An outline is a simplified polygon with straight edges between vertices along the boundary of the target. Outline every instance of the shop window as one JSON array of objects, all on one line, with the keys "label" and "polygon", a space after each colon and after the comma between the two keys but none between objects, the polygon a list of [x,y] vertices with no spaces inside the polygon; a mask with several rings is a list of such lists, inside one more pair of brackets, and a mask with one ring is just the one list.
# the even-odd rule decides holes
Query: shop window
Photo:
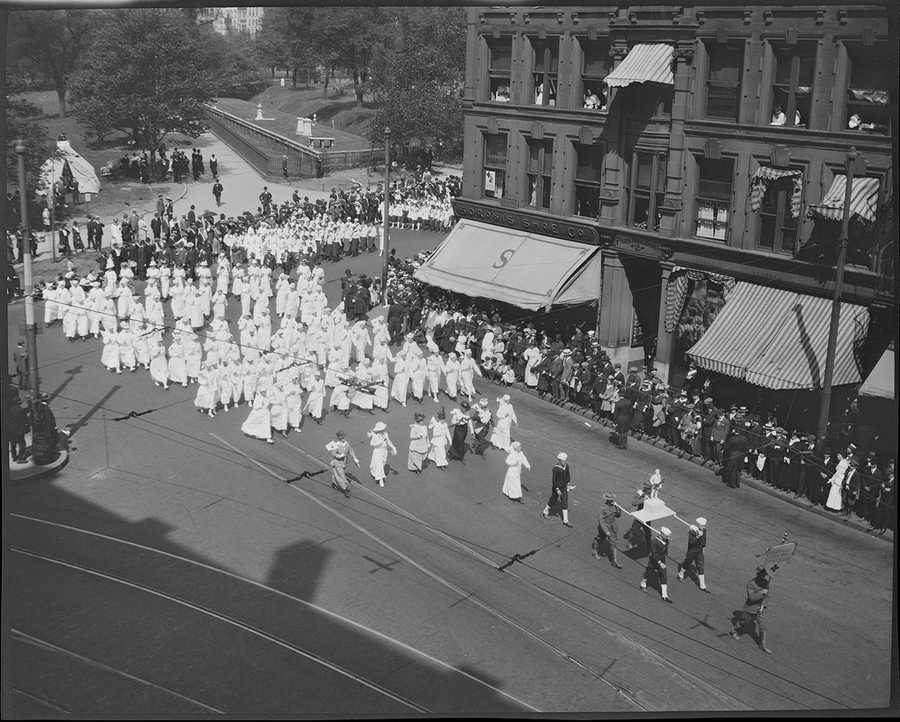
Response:
[{"label": "shop window", "polygon": [[603,145],[590,145],[576,144],[577,161],[575,183],[575,215],[597,219],[599,215],[599,196],[604,174],[604,163],[605,149]]},{"label": "shop window", "polygon": [[799,219],[792,214],[792,200],[795,186],[793,177],[786,177],[775,180],[769,181],[760,208],[760,227],[757,246],[762,249],[778,252],[793,253],[796,245],[799,226]]},{"label": "shop window", "polygon": [[507,37],[487,39],[489,58],[489,78],[490,100],[494,102],[510,102],[510,80],[512,53],[512,36]]},{"label": "shop window", "polygon": [[698,159],[699,177],[697,193],[696,237],[725,241],[728,237],[731,204],[733,171],[733,160],[729,159],[713,160],[704,158]]},{"label": "shop window", "polygon": [[740,81],[743,64],[744,49],[743,45],[706,42],[708,58],[708,73],[706,85],[706,116],[734,121],[738,119],[740,92]]},{"label": "shop window", "polygon": [[773,85],[771,125],[777,125],[799,127],[808,127],[811,105],[812,90],[815,67],[815,45],[808,43],[799,43],[792,46],[774,47],[775,69],[775,76]]},{"label": "shop window", "polygon": [[665,188],[666,156],[643,152],[636,152],[633,156],[628,191],[628,224],[646,230],[658,230],[660,217],[659,210],[663,202]]},{"label": "shop window", "polygon": [[590,40],[582,37],[581,41],[583,60],[581,77],[583,101],[583,108],[594,110],[604,111],[608,110],[609,92],[605,79],[611,68],[611,60],[609,56],[609,50],[610,46],[608,40]]},{"label": "shop window", "polygon": [[859,132],[886,134],[890,134],[890,123],[889,88],[896,86],[896,68],[885,45],[878,45],[874,47],[848,46],[847,50],[850,64],[849,85],[847,92],[846,115],[846,129]]},{"label": "shop window", "polygon": [[530,40],[533,51],[533,101],[535,105],[556,106],[559,57],[559,37],[543,39],[531,38]]},{"label": "shop window", "polygon": [[528,170],[528,197],[530,206],[546,210],[550,208],[552,155],[553,147],[552,140],[529,140],[527,142],[529,151]]},{"label": "shop window", "polygon": [[507,148],[507,135],[504,133],[484,134],[483,197],[503,199],[505,191]]}]

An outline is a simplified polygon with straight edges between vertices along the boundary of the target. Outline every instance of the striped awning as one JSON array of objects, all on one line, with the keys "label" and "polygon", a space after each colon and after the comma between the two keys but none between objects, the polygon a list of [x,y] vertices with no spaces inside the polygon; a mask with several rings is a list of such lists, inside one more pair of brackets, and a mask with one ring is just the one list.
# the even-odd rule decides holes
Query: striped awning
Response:
[{"label": "striped awning", "polygon": [[750,207],[753,212],[758,212],[768,187],[769,182],[788,177],[793,178],[793,190],[791,198],[791,212],[794,219],[800,216],[802,193],[802,171],[790,169],[780,169],[769,166],[760,166],[751,178],[750,189]]},{"label": "striped awning", "polygon": [[674,85],[674,78],[672,70],[673,52],[673,46],[666,44],[636,44],[621,63],[605,78],[606,84],[611,87],[625,87],[632,83],[651,82]]},{"label": "striped awning", "polygon": [[735,284],[735,279],[730,276],[675,265],[670,274],[666,289],[666,309],[664,327],[667,332],[672,332],[681,318],[687,297],[691,281],[705,280],[721,285],[723,289],[723,296],[727,299]]},{"label": "striped awning", "polygon": [[[854,177],[852,182],[850,208],[851,217],[857,216],[868,222],[873,222],[876,216],[877,204],[880,184],[878,178],[864,177]],[[820,203],[810,205],[810,213],[819,215],[824,218],[838,221],[842,220],[843,209],[846,186],[846,176],[842,174],[837,174],[834,179],[830,188]]]},{"label": "striped awning", "polygon": [[[830,319],[831,300],[740,282],[736,286],[719,315],[703,336],[687,353],[700,367],[771,389],[816,389],[822,387]],[[833,380],[834,385],[858,383],[860,378],[854,355],[854,347],[868,330],[868,312],[864,307],[843,303],[840,310]]]}]

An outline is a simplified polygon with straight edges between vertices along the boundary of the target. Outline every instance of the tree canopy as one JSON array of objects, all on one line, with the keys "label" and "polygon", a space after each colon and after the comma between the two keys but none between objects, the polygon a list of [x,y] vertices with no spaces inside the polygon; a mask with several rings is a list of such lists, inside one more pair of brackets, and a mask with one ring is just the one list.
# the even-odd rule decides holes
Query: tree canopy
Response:
[{"label": "tree canopy", "polygon": [[23,99],[19,94],[24,90],[24,84],[20,77],[14,73],[8,71],[6,81],[6,165],[8,182],[18,186],[18,157],[15,151],[15,144],[18,139],[22,139],[26,146],[25,158],[27,183],[30,188],[37,184],[41,165],[49,155],[49,146],[46,128],[37,120],[43,115],[39,108]]},{"label": "tree canopy", "polygon": [[113,130],[128,132],[139,147],[148,150],[157,148],[168,133],[177,132],[196,138],[206,129],[202,105],[213,97],[217,88],[216,74],[222,60],[202,34],[200,28],[179,10],[144,8],[103,12],[96,35],[98,40],[91,45],[81,68],[72,79],[72,100],[74,111],[79,120],[101,136]]}]

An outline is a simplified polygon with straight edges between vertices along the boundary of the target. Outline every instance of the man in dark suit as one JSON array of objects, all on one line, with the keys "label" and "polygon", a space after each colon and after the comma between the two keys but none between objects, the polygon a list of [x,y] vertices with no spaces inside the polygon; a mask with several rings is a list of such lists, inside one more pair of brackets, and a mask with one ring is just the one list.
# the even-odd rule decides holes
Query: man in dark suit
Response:
[{"label": "man in dark suit", "polygon": [[726,441],[723,449],[724,461],[721,472],[723,480],[730,488],[738,488],[740,484],[740,472],[748,451],[748,441],[741,426],[733,425],[729,437]]},{"label": "man in dark suit", "polygon": [[616,425],[616,437],[615,442],[617,447],[621,449],[626,449],[627,447],[629,432],[633,416],[633,402],[629,394],[625,394],[616,402],[613,415]]},{"label": "man in dark suit", "polygon": [[399,345],[402,341],[403,322],[408,312],[408,310],[404,304],[398,301],[396,301],[390,304],[387,315],[388,325],[388,329],[390,336],[390,345]]},{"label": "man in dark suit", "polygon": [[29,356],[23,339],[19,339],[16,349],[13,352],[13,363],[16,369],[18,380],[18,387],[21,391],[28,387],[30,370],[29,365]]}]

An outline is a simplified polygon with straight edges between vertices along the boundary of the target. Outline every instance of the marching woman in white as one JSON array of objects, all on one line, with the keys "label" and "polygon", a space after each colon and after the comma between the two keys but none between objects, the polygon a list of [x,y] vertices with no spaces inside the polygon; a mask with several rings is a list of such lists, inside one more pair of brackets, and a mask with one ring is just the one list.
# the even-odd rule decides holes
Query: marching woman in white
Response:
[{"label": "marching woman in white", "polygon": [[148,370],[151,358],[146,331],[142,324],[135,329],[132,325],[132,333],[133,339],[132,344],[134,351],[137,364]]},{"label": "marching woman in white", "polygon": [[508,394],[498,399],[498,408],[496,414],[496,424],[490,439],[490,443],[497,448],[501,449],[508,452],[510,449],[510,436],[512,424],[518,424],[516,415],[513,407],[510,401],[510,397]]},{"label": "marching woman in white", "polygon": [[[256,338],[256,344],[260,349],[267,350],[271,348],[271,323],[268,308],[264,306],[261,311],[257,325]],[[260,303],[267,303],[264,300]]]},{"label": "marching woman in white", "polygon": [[252,406],[256,391],[258,376],[258,371],[255,363],[245,358],[242,364],[242,389],[243,397],[247,404]]},{"label": "marching woman in white", "polygon": [[409,375],[407,369],[407,360],[400,352],[395,356],[394,375],[391,390],[391,396],[405,408],[409,381]]},{"label": "marching woman in white", "polygon": [[226,296],[223,290],[217,290],[212,299],[212,314],[214,319],[224,319],[226,310],[227,300]]},{"label": "marching woman in white", "polygon": [[[215,416],[215,411],[218,401],[218,382],[216,369],[206,362],[202,365],[198,381],[199,385],[195,397],[194,404],[202,413],[204,410],[211,419]],[[266,408],[268,408],[268,401],[266,401]]]},{"label": "marching woman in white", "polygon": [[317,424],[321,423],[323,417],[325,394],[325,386],[322,379],[317,374],[312,382],[306,402],[303,408],[304,412],[309,414],[316,422]]},{"label": "marching woman in white", "polygon": [[118,334],[119,355],[121,366],[129,368],[133,372],[136,370],[137,362],[133,343],[134,339],[127,322]]},{"label": "marching woman in white", "polygon": [[275,383],[269,391],[269,403],[270,421],[272,428],[279,432],[283,437],[287,438],[288,422],[288,414],[286,404],[286,396],[284,391],[279,384]]},{"label": "marching woman in white", "polygon": [[121,373],[118,339],[118,334],[115,324],[115,317],[111,321],[106,323],[103,332],[103,349],[101,357],[101,364],[110,371]]},{"label": "marching woman in white", "polygon": [[351,401],[354,406],[371,412],[374,405],[374,395],[370,389],[373,378],[371,366],[368,358],[363,358],[357,366],[355,376],[360,385],[354,390]]},{"label": "marching woman in white", "polygon": [[278,279],[276,286],[275,314],[280,318],[285,316],[287,299],[290,289],[288,276],[282,271]]},{"label": "marching woman in white", "polygon": [[232,370],[230,365],[227,361],[220,364],[218,371],[217,385],[218,387],[219,400],[222,405],[225,412],[229,411],[229,406],[232,402],[232,398],[234,391],[232,383]]},{"label": "marching woman in white", "polygon": [[294,282],[290,282],[285,304],[284,317],[290,319],[296,319],[299,308],[300,300],[300,294],[296,289],[296,285]]},{"label": "marching woman in white", "polygon": [[430,395],[435,402],[438,402],[438,395],[439,391],[440,377],[445,371],[445,366],[441,357],[436,352],[427,358],[426,364],[429,392]]},{"label": "marching woman in white", "polygon": [[335,408],[346,417],[349,417],[350,405],[349,393],[350,388],[346,382],[349,370],[339,361],[337,365],[333,366],[329,366],[329,371],[333,371],[335,383],[329,401],[329,408]]},{"label": "marching woman in white", "polygon": [[425,382],[427,375],[427,363],[425,359],[421,354],[415,355],[411,364],[410,375],[412,390],[412,396],[421,404],[423,400]]},{"label": "marching woman in white", "polygon": [[474,385],[474,377],[476,374],[481,377],[482,373],[476,362],[472,356],[472,351],[466,348],[465,354],[460,364],[460,386],[462,390],[468,398],[469,403],[472,403],[472,399],[476,392]]},{"label": "marching woman in white", "polygon": [[171,269],[168,265],[164,264],[159,268],[160,296],[163,300],[168,299],[170,295],[171,275]]},{"label": "marching woman in white", "polygon": [[101,327],[103,330],[110,329],[118,330],[117,316],[115,303],[113,299],[104,295],[101,310],[99,314]]},{"label": "marching woman in white", "polygon": [[502,492],[512,501],[522,503],[522,495],[521,472],[521,468],[531,469],[530,464],[521,449],[521,444],[517,441],[511,443],[510,450],[505,461],[507,468],[502,489]]},{"label": "marching woman in white", "polygon": [[193,333],[188,332],[177,335],[181,340],[184,350],[183,354],[186,368],[186,380],[182,382],[182,386],[186,386],[188,381],[197,381],[199,377],[202,361],[202,345]]},{"label": "marching woman in white", "polygon": [[414,423],[410,425],[410,436],[407,465],[408,470],[418,473],[422,472],[423,463],[430,448],[430,443],[428,437],[428,428],[422,423],[424,420],[424,415],[417,411],[414,415]]},{"label": "marching woman in white", "polygon": [[166,357],[166,350],[161,337],[161,333],[157,331],[150,336],[150,374],[154,384],[168,390],[168,363]]},{"label": "marching woman in white", "polygon": [[89,333],[95,338],[100,338],[100,331],[101,315],[105,307],[106,299],[100,287],[100,281],[92,281],[90,285],[91,289],[88,293],[87,299],[89,326]]},{"label": "marching woman in white", "polygon": [[448,426],[445,419],[445,412],[442,406],[438,411],[436,418],[432,417],[429,424],[432,435],[429,452],[427,458],[435,463],[435,466],[442,469],[446,469],[448,462],[446,450],[451,442],[451,437]]},{"label": "marching woman in white", "polygon": [[189,319],[191,327],[195,330],[202,329],[205,324],[205,319],[203,311],[203,301],[200,290],[192,285],[187,285],[185,295],[185,316]]},{"label": "marching woman in white", "polygon": [[847,470],[850,465],[850,456],[844,456],[838,452],[838,461],[835,468],[835,471],[827,483],[830,487],[825,506],[828,509],[834,511],[841,511],[842,507],[842,489]]},{"label": "marching woman in white", "polygon": [[459,385],[459,377],[460,365],[455,352],[449,352],[447,361],[444,364],[444,370],[447,395],[452,399],[456,399]]},{"label": "marching woman in white", "polygon": [[372,451],[369,470],[371,474],[379,486],[383,487],[386,476],[385,469],[389,452],[393,455],[397,455],[397,450],[388,435],[385,424],[380,421],[375,424],[372,430],[367,433]]},{"label": "marching woman in white", "polygon": [[241,426],[241,431],[245,434],[252,437],[266,440],[268,444],[274,443],[272,437],[271,429],[272,425],[272,421],[269,408],[269,400],[265,392],[261,391],[256,394],[253,402],[251,410],[247,418]]},{"label": "marching woman in white", "polygon": [[117,314],[120,319],[126,318],[130,316],[130,312],[133,295],[126,278],[119,281],[119,285],[116,291],[117,303]]},{"label": "marching woman in white", "polygon": [[[167,371],[168,379],[175,383],[180,384],[186,388],[188,379],[186,359],[186,350],[180,334],[176,333],[174,338],[168,350],[169,357]],[[198,368],[198,377],[200,372]]]},{"label": "marching woman in white", "polygon": [[44,322],[45,326],[51,324],[60,317],[57,315],[58,307],[56,300],[58,292],[56,282],[51,281],[47,285],[43,292],[44,308]]},{"label": "marching woman in white", "polygon": [[288,426],[300,432],[302,424],[302,389],[295,374],[293,375],[290,382],[286,387],[285,404],[287,411],[287,420]]},{"label": "marching woman in white", "polygon": [[116,291],[118,279],[113,263],[112,256],[108,256],[105,268],[104,279],[104,295],[109,298],[114,298],[116,295]]},{"label": "marching woman in white", "polygon": [[145,308],[145,316],[147,321],[156,328],[160,328],[165,325],[165,319],[164,310],[160,295],[160,291],[155,287],[148,284],[146,295]]},{"label": "marching woman in white", "polygon": [[59,295],[59,303],[61,310],[62,323],[64,335],[68,340],[72,341],[76,340],[78,328],[78,310],[74,305],[75,288],[78,288],[72,280],[68,282],[69,287],[62,289]]},{"label": "marching woman in white", "polygon": [[382,357],[374,360],[372,364],[372,381],[374,389],[374,397],[373,402],[375,406],[383,410],[388,410],[389,398],[390,379],[388,369],[387,360]]},{"label": "marching woman in white", "polygon": [[179,319],[187,316],[188,307],[187,303],[188,295],[188,289],[180,280],[176,279],[176,282],[172,285],[170,290],[171,298],[171,308],[174,318]]}]

